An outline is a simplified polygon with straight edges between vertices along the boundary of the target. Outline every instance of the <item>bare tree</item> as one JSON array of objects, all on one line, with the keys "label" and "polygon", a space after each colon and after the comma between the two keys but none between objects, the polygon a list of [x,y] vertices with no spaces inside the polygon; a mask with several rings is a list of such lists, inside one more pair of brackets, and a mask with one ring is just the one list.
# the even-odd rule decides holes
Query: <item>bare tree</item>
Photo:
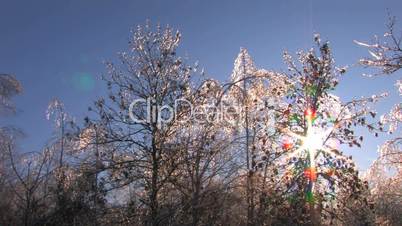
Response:
[{"label": "bare tree", "polygon": [[6,74],[0,74],[0,109],[2,113],[12,112],[16,111],[15,110],[14,106],[10,99],[14,96],[22,92],[22,87],[20,83],[14,76]]},{"label": "bare tree", "polygon": [[[396,103],[390,111],[386,114],[382,115],[380,123],[388,127],[387,131],[390,137],[379,149],[379,156],[372,164],[366,174],[366,178],[370,182],[373,202],[374,200],[376,215],[378,223],[384,224],[397,225],[401,224],[400,215],[402,200],[400,192],[402,184],[402,173],[401,169],[402,163],[402,138],[401,134],[402,112],[402,103]],[[384,35],[384,40],[380,40],[376,35],[371,43],[367,43],[354,41],[359,45],[367,48],[370,56],[360,59],[359,63],[366,67],[379,69],[375,76],[380,76],[384,75],[389,76],[393,75],[396,76],[396,72],[402,68],[402,31],[396,29],[396,17],[389,16],[387,26],[387,30]],[[398,89],[399,95],[402,95],[402,80],[397,78],[395,84]],[[388,170],[390,168],[395,171],[391,176]]]},{"label": "bare tree", "polygon": [[371,67],[379,69],[379,74],[391,74],[401,69],[402,65],[402,48],[401,44],[402,38],[402,33],[398,33],[399,31],[395,30],[396,22],[396,17],[392,16],[389,16],[389,20],[387,24],[387,32],[383,35],[386,40],[382,41],[378,36],[374,36],[374,40],[370,43],[366,43],[355,40],[355,43],[368,49],[370,56],[365,58],[360,59],[359,63],[364,66]]},{"label": "bare tree", "polygon": [[193,112],[197,112],[197,115],[181,123],[177,128],[177,135],[175,141],[182,151],[180,157],[183,160],[171,181],[175,189],[179,191],[181,199],[179,210],[176,215],[178,224],[198,225],[213,224],[217,224],[224,212],[224,204],[227,192],[231,192],[231,187],[238,173],[238,163],[236,159],[237,155],[232,149],[230,131],[228,123],[222,116],[223,113],[218,106],[222,101],[223,88],[217,81],[211,80],[207,80],[202,83],[200,87],[192,90],[191,99],[186,100],[194,107]]},{"label": "bare tree", "polygon": [[16,211],[16,212],[21,218],[21,222],[16,221],[15,224],[32,225],[39,224],[47,211],[48,199],[50,195],[49,186],[48,188],[51,173],[52,153],[49,149],[45,149],[42,153],[28,153],[16,158],[14,150],[16,149],[12,143],[8,143],[6,146],[8,153],[10,167],[12,168],[13,176],[9,182],[16,197],[14,205],[22,212]]},{"label": "bare tree", "polygon": [[[178,167],[180,158],[180,150],[173,142],[176,132],[176,120],[167,120],[174,113],[168,112],[162,106],[174,106],[177,99],[185,98],[190,87],[192,68],[184,64],[184,60],[176,55],[177,49],[181,36],[179,32],[174,32],[170,27],[162,28],[158,25],[155,31],[147,25],[136,28],[131,37],[129,44],[130,51],[119,54],[122,65],[118,66],[107,62],[108,74],[106,78],[110,93],[108,102],[103,99],[97,101],[95,111],[99,116],[100,121],[106,128],[105,142],[113,146],[111,150],[114,154],[109,167],[112,171],[113,187],[131,186],[136,192],[141,202],[146,208],[142,219],[146,225],[160,225],[165,217],[161,211],[163,207],[162,201],[167,194],[160,193]],[[141,102],[133,102],[137,100]]]}]

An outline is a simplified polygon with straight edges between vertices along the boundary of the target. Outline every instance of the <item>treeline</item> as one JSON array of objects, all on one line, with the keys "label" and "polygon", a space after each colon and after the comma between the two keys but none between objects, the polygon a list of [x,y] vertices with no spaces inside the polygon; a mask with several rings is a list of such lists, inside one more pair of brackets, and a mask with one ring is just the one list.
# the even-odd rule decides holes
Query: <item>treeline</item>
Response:
[{"label": "treeline", "polygon": [[[181,34],[168,27],[151,28],[149,24],[138,27],[131,35],[127,52],[120,53],[118,63],[106,63],[107,75],[103,78],[109,95],[95,101],[83,123],[77,123],[64,107],[63,103],[55,98],[49,105],[46,116],[55,126],[54,136],[42,151],[29,153],[19,151],[17,144],[21,131],[10,127],[0,129],[0,225],[243,225],[401,225],[402,199],[398,192],[402,185],[400,167],[391,182],[395,192],[386,193],[392,198],[382,197],[375,180],[360,175],[352,158],[341,153],[345,146],[360,146],[365,139],[354,130],[359,127],[366,128],[375,135],[386,131],[386,122],[377,120],[373,104],[385,96],[379,95],[345,102],[331,93],[337,86],[348,69],[336,67],[328,43],[321,41],[318,35],[313,36],[316,46],[310,50],[298,52],[296,61],[291,54],[285,52],[283,58],[288,70],[284,73],[257,68],[246,49],[242,48],[235,62],[232,76],[224,83],[208,78],[198,66],[190,64],[187,59],[177,55]],[[21,86],[13,76],[4,75],[0,76],[2,108],[6,111],[14,111],[9,98],[21,92]],[[372,50],[373,57],[360,62],[369,66],[385,67],[370,64],[370,59],[378,59]]]}]

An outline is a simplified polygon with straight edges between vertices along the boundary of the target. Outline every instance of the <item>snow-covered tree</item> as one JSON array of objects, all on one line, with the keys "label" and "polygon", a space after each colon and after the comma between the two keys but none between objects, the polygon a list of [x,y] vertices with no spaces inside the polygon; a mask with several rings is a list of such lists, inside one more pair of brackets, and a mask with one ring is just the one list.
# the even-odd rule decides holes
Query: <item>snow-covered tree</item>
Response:
[{"label": "snow-covered tree", "polygon": [[52,163],[52,153],[48,148],[40,152],[34,152],[19,154],[16,150],[15,142],[8,142],[5,148],[8,154],[8,160],[9,166],[12,171],[8,178],[8,182],[14,195],[13,194],[12,204],[7,211],[17,216],[12,220],[12,224],[21,225],[32,225],[39,224],[46,216],[49,210],[46,207],[49,203],[50,192],[49,187],[51,177]]},{"label": "snow-covered tree", "polygon": [[[232,107],[236,108],[237,113],[231,120],[235,123],[231,126],[235,133],[233,133],[234,147],[239,155],[241,167],[240,174],[240,183],[244,185],[244,193],[247,208],[246,221],[247,225],[254,225],[265,220],[264,215],[267,208],[265,204],[262,200],[265,199],[269,186],[266,181],[274,177],[270,172],[275,166],[274,161],[281,155],[270,146],[277,137],[278,130],[274,129],[274,108],[278,108],[282,105],[286,105],[280,99],[285,95],[286,85],[286,77],[282,74],[257,68],[248,52],[245,48],[241,48],[234,64],[234,68],[231,77],[231,81],[225,86],[229,86],[228,91],[224,98],[226,102],[230,103]],[[269,184],[273,184],[270,180]]]},{"label": "snow-covered tree", "polygon": [[[379,148],[379,156],[373,163],[366,174],[366,178],[370,181],[372,195],[376,206],[375,206],[378,222],[385,224],[397,225],[401,224],[400,214],[402,203],[401,195],[402,177],[402,101],[395,104],[389,112],[381,116],[380,123],[385,126],[390,138]],[[373,41],[369,43],[354,41],[359,45],[368,49],[369,55],[370,56],[360,59],[359,63],[366,67],[377,69],[379,71],[373,76],[396,76],[395,83],[399,96],[402,96],[402,80],[398,77],[398,73],[402,67],[402,35],[397,33],[401,31],[396,29],[396,18],[390,16],[387,25],[387,31],[384,35],[383,41],[376,35]]]},{"label": "snow-covered tree", "polygon": [[14,106],[10,99],[17,94],[21,93],[22,89],[22,87],[20,83],[14,76],[6,74],[0,74],[0,109],[1,113],[14,112],[15,110]]},{"label": "snow-covered tree", "polygon": [[[370,56],[362,59],[358,62],[362,65],[380,70],[379,71],[376,76],[384,75],[388,76],[398,71],[402,68],[402,45],[401,47],[402,38],[395,29],[396,23],[396,17],[389,17],[389,21],[387,25],[388,31],[383,35],[386,40],[382,41],[376,36],[372,43],[366,43],[355,41],[359,45],[367,48]],[[384,114],[381,118],[381,123],[388,126],[388,132],[391,134],[395,134],[395,137],[385,143],[380,149],[380,157],[390,165],[401,165],[402,159],[402,152],[401,150],[402,140],[400,124],[402,123],[402,103],[396,103],[388,114]],[[397,77],[395,84],[400,96],[402,95],[402,80]]]},{"label": "snow-covered tree", "polygon": [[[14,149],[16,138],[18,138],[22,135],[20,131],[8,125],[1,125],[0,128],[0,198],[2,201],[0,205],[0,224],[13,224],[13,214],[15,199],[17,194],[13,191],[14,185],[9,182],[16,178],[14,172],[11,167],[10,156],[10,152],[16,156],[17,150]],[[22,87],[19,81],[14,76],[6,74],[0,74],[0,114],[15,113],[15,106],[11,99],[14,96],[22,92]]]},{"label": "snow-covered tree", "polygon": [[[142,211],[137,213],[138,219],[148,225],[161,225],[163,221],[168,219],[164,210],[164,202],[169,194],[161,193],[176,171],[180,162],[181,149],[173,143],[177,132],[176,128],[177,122],[174,117],[170,120],[166,120],[171,116],[181,117],[165,111],[162,106],[174,106],[177,99],[185,98],[191,86],[190,81],[193,69],[185,64],[184,59],[177,55],[177,49],[182,35],[169,27],[163,28],[159,25],[154,30],[147,23],[144,27],[139,25],[130,38],[128,52],[119,53],[120,64],[107,63],[108,75],[104,77],[108,85],[109,95],[108,100],[102,99],[96,102],[94,111],[99,117],[94,123],[104,125],[105,131],[105,143],[109,144],[113,156],[110,162],[111,185],[115,188],[128,186],[135,191],[136,197],[140,202]],[[144,102],[132,102],[140,99]]]},{"label": "snow-covered tree", "polygon": [[232,138],[228,128],[229,126],[223,115],[219,106],[225,102],[222,100],[223,88],[217,81],[213,80],[207,79],[197,88],[191,90],[192,95],[186,100],[194,106],[193,113],[197,112],[201,113],[186,121],[182,121],[177,127],[177,133],[174,143],[182,149],[181,154],[182,163],[178,168],[171,180],[173,187],[179,191],[180,202],[172,204],[180,206],[172,209],[179,209],[175,216],[177,224],[191,225],[222,224],[220,216],[229,212],[226,209],[227,196],[231,191],[232,182],[237,178],[238,174],[237,162],[235,161],[237,156],[231,149]]},{"label": "snow-covered tree", "polygon": [[[294,61],[291,55],[285,52],[284,59],[288,66],[288,77],[291,84],[287,92],[287,99],[288,107],[284,109],[278,109],[282,113],[277,115],[277,126],[282,132],[282,147],[288,153],[281,158],[282,166],[279,171],[283,179],[282,187],[276,190],[281,193],[280,197],[288,199],[284,208],[288,210],[287,222],[292,222],[292,218],[299,223],[308,222],[315,224],[323,223],[328,224],[338,221],[343,222],[342,214],[357,210],[345,208],[344,201],[350,199],[358,200],[363,189],[363,183],[358,176],[358,172],[352,158],[344,155],[341,150],[342,145],[357,146],[363,141],[363,137],[354,133],[354,126],[363,126],[372,131],[379,129],[377,125],[369,122],[367,116],[376,114],[370,110],[370,103],[376,102],[382,95],[350,101],[345,103],[336,96],[331,94],[331,90],[335,89],[342,75],[346,72],[346,68],[338,68],[334,66],[334,61],[328,42],[321,43],[320,37],[316,34],[314,39],[318,46],[306,52],[302,51],[298,52],[298,62]],[[367,201],[363,197],[362,203],[367,206]]]}]

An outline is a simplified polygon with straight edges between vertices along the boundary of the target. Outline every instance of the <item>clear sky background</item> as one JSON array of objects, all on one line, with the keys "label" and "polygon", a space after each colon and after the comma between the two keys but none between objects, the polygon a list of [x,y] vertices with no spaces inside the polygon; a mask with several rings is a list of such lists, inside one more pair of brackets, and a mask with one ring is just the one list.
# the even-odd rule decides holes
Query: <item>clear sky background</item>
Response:
[{"label": "clear sky background", "polygon": [[[385,31],[387,19],[387,9],[399,19],[398,27],[402,29],[402,1],[398,0],[346,0],[331,1],[327,0],[260,1],[176,0],[27,0],[0,0],[0,73],[12,73],[22,82],[24,90],[22,94],[14,99],[18,110],[17,115],[1,118],[1,124],[14,125],[22,129],[27,135],[20,143],[22,151],[36,151],[43,147],[52,134],[52,124],[45,119],[46,106],[52,98],[57,97],[65,103],[67,110],[80,121],[88,114],[87,109],[96,99],[104,93],[105,87],[99,76],[106,72],[102,61],[108,60],[117,61],[116,52],[126,50],[130,28],[143,23],[148,19],[153,23],[168,24],[181,31],[183,36],[180,54],[188,56],[193,63],[198,60],[209,76],[224,81],[228,79],[240,47],[246,47],[254,59],[257,67],[282,71],[286,69],[282,61],[282,52],[286,50],[293,52],[311,47],[313,33],[319,32],[323,40],[329,40],[338,66],[348,65],[352,66],[341,82],[336,94],[346,101],[352,98],[388,91],[392,94],[390,98],[378,105],[378,112],[383,113],[395,103],[401,101],[393,84],[395,79],[401,77],[401,71],[391,77],[370,79],[364,78],[360,75],[371,71],[353,66],[361,56],[367,56],[367,50],[354,44],[353,40],[368,41],[376,34],[382,35]],[[376,138],[363,132],[367,137],[362,149],[345,150],[357,160],[360,169],[365,169],[377,155],[376,149],[384,140],[384,136]]]}]

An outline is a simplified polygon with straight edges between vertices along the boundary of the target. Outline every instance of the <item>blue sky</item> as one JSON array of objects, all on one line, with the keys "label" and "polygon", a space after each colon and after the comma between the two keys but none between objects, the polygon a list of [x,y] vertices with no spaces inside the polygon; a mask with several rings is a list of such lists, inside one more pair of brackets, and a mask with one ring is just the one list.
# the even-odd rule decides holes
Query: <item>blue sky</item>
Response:
[{"label": "blue sky", "polygon": [[[367,55],[367,51],[353,43],[353,40],[370,40],[374,34],[383,34],[387,18],[387,9],[402,21],[402,1],[396,0],[372,1],[368,0],[350,1],[340,0],[336,1],[314,0],[275,1],[159,0],[38,0],[34,1],[0,0],[0,72],[14,74],[21,82],[24,88],[23,94],[15,98],[18,111],[16,115],[1,119],[1,123],[15,125],[23,130],[27,136],[20,142],[23,151],[34,151],[40,149],[52,135],[52,124],[46,121],[45,113],[48,102],[55,97],[63,101],[68,111],[80,121],[87,113],[87,109],[95,99],[103,94],[105,88],[99,78],[105,71],[103,60],[116,60],[116,52],[126,50],[130,28],[143,23],[148,19],[153,23],[168,24],[182,31],[181,55],[187,55],[193,61],[198,60],[209,76],[223,81],[229,78],[234,60],[240,47],[246,47],[254,59],[258,67],[277,70],[285,69],[281,56],[284,49],[293,52],[299,49],[306,49],[312,47],[312,33],[319,32],[324,40],[329,39],[337,65],[354,65],[360,57]],[[393,95],[378,106],[379,112],[383,112],[395,103],[400,100],[393,85],[394,80],[401,75],[401,71],[391,77],[370,79],[364,78],[360,75],[369,70],[352,66],[336,92],[344,101],[355,97],[388,91]],[[368,134],[366,142],[361,149],[346,150],[354,156],[362,170],[366,168],[371,160],[375,158],[377,145],[384,141],[382,136],[378,140]]]}]

